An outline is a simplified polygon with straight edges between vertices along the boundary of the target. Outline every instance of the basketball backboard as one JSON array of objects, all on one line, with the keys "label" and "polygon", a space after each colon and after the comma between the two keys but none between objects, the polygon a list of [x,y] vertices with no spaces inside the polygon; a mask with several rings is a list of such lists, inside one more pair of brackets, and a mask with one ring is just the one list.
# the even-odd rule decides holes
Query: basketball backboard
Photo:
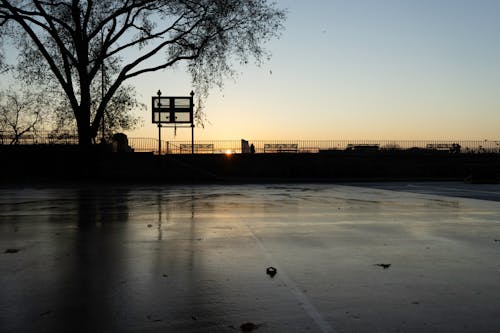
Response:
[{"label": "basketball backboard", "polygon": [[152,96],[152,122],[158,124],[193,124],[193,109],[194,105],[193,100],[193,96],[187,97],[174,97]]}]

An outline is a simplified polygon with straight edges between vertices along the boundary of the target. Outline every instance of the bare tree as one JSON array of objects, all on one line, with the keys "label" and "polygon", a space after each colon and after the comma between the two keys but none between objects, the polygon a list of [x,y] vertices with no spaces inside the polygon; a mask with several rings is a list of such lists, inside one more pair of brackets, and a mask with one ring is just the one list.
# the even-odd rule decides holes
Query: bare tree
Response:
[{"label": "bare tree", "polygon": [[[85,0],[0,0],[0,30],[14,40],[19,51],[20,60],[18,65],[26,74],[25,79],[47,82],[55,81],[60,86],[71,108],[77,126],[80,145],[88,145],[96,135],[106,108],[122,84],[129,79],[143,74],[168,68],[181,61],[186,61],[199,96],[204,96],[212,85],[221,84],[224,77],[233,74],[232,67],[234,59],[245,64],[252,58],[259,62],[267,57],[263,44],[281,31],[285,13],[267,0],[106,0],[99,1]],[[106,88],[94,114],[91,109],[94,102],[92,88],[98,79],[102,65],[113,66],[117,69]]]},{"label": "bare tree", "polygon": [[36,133],[37,127],[40,123],[42,114],[42,110],[44,106],[41,97],[43,95],[34,95],[24,91],[23,95],[10,91],[5,93],[0,94],[0,129],[5,136],[10,139],[10,144],[19,144],[21,138],[29,132]]}]

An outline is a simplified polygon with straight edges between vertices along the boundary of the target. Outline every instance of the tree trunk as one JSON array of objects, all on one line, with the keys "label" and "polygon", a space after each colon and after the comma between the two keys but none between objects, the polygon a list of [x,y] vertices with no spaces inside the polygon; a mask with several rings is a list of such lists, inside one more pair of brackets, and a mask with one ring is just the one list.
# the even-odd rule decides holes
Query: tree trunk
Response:
[{"label": "tree trunk", "polygon": [[87,147],[91,146],[92,142],[92,138],[91,134],[90,127],[89,125],[85,126],[86,125],[80,126],[79,124],[78,129],[78,143],[80,147]]},{"label": "tree trunk", "polygon": [[88,107],[80,106],[79,110],[75,114],[77,123],[78,133],[78,142],[79,146],[83,148],[91,146],[93,137],[92,134],[90,120],[90,104]]}]

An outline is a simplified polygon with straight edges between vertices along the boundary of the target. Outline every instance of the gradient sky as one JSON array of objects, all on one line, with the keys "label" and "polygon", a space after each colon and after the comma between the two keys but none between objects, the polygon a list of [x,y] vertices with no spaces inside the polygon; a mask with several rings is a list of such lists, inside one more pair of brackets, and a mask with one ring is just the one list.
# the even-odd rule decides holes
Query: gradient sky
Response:
[{"label": "gradient sky", "polygon": [[[204,129],[196,129],[196,139],[366,139],[499,139],[500,111],[500,0],[278,0],[278,6],[288,9],[288,19],[282,37],[267,44],[273,59],[259,67],[251,65],[236,68],[241,72],[236,81],[228,80],[223,90],[214,89],[206,102],[206,112],[209,120]],[[191,89],[190,79],[181,65],[173,69],[147,75],[130,82],[137,88],[140,100],[148,106],[147,110],[140,112],[144,120],[141,128],[127,134],[136,137],[157,137],[157,127],[151,123],[150,97],[160,88],[164,95],[187,95]],[[177,140],[190,139],[190,129],[177,130]],[[172,129],[164,129],[162,139],[174,140]]]},{"label": "gradient sky", "polygon": [[[195,132],[197,139],[498,139],[500,120],[500,1],[494,0],[323,0],[307,1],[281,0],[278,5],[288,9],[289,15],[282,38],[268,44],[273,59],[261,67],[249,66],[239,69],[242,73],[236,81],[228,81],[223,91],[213,90],[205,106],[210,123]],[[189,78],[180,67],[174,70],[154,74],[136,85],[148,106],[147,116],[141,129],[130,134],[134,136],[156,136],[156,127],[149,122],[149,98],[160,88],[166,94],[180,95],[190,91]],[[188,138],[190,130],[179,130],[176,139]],[[163,130],[165,139],[173,139],[173,130]]]}]

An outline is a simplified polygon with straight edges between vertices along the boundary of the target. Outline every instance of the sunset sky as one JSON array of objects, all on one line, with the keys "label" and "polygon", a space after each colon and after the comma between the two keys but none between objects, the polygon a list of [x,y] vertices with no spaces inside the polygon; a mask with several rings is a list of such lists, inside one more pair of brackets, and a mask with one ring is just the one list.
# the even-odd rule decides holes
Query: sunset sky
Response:
[{"label": "sunset sky", "polygon": [[[204,129],[196,128],[196,139],[236,139],[245,138],[250,140],[281,139],[458,139],[499,139],[500,115],[500,0],[277,0],[278,6],[288,10],[288,18],[281,38],[266,45],[273,57],[260,67],[250,64],[244,67],[236,67],[240,74],[236,80],[227,80],[223,90],[214,89],[206,102],[207,123]],[[187,95],[192,89],[189,76],[181,64],[175,68],[143,76],[131,81],[138,91],[140,101],[147,105],[147,109],[139,112],[144,120],[140,128],[127,134],[134,137],[157,137],[157,127],[151,123],[151,98],[160,88],[164,95]],[[190,139],[190,130],[178,130],[176,140]],[[174,140],[172,129],[163,129],[163,140]]]},{"label": "sunset sky", "polygon": [[[500,0],[316,0],[312,1],[282,0],[278,4],[289,11],[286,28],[281,39],[267,44],[273,59],[259,68],[254,66],[238,68],[241,74],[236,81],[229,80],[222,91],[214,90],[206,103],[206,111],[210,123],[195,132],[197,139],[484,139],[498,139],[500,120]],[[188,93],[191,88],[189,78],[179,66],[177,69],[155,74],[137,81],[136,86],[148,105],[147,116],[141,129],[130,134],[134,136],[157,136],[156,127],[150,123],[150,98],[159,88],[167,94],[180,95]],[[190,130],[178,130],[176,139],[188,138]],[[164,130],[165,139],[173,139],[173,130]]]}]

